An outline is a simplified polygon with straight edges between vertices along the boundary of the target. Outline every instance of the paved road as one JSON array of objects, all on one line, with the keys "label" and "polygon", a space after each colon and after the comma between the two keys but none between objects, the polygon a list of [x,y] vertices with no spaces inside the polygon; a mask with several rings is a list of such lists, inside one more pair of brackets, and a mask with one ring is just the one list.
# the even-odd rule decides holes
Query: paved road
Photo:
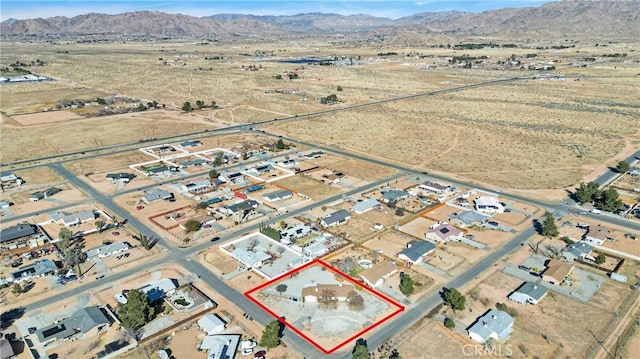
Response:
[{"label": "paved road", "polygon": [[[143,234],[150,238],[163,238],[159,234],[139,220],[114,202],[113,201],[110,195],[104,194],[99,192],[85,182],[81,180],[59,163],[49,165],[50,168],[57,172],[63,177],[75,186],[102,205],[112,214],[122,219],[128,218],[128,224]],[[165,241],[164,244],[175,249],[174,245]]]},{"label": "paved road", "polygon": [[[407,329],[443,301],[439,293],[440,287],[437,292],[429,295],[421,300],[401,314],[388,322],[372,334],[367,336],[366,340],[370,349],[374,349],[378,347],[394,334],[400,333]],[[535,229],[532,227],[517,235],[517,236],[502,247],[491,253],[461,275],[452,280],[444,286],[448,288],[459,288],[463,286],[474,279],[492,266],[496,266],[501,258],[520,246],[529,238],[536,234]],[[349,358],[351,354],[348,353],[344,354],[337,354],[332,357],[336,358]]]},{"label": "paved road", "polygon": [[[613,181],[620,174],[614,169],[609,168],[606,173],[597,178],[594,182],[598,183],[601,187],[606,185]],[[636,160],[640,160],[640,150],[639,150],[624,160],[629,164],[633,164]]]},{"label": "paved road", "polygon": [[[133,142],[111,145],[95,148],[82,150],[61,154],[53,155],[32,159],[22,160],[5,163],[0,164],[0,166],[6,167],[32,163],[33,165],[24,168],[36,167],[42,165],[41,161],[54,160],[62,160],[70,156],[75,156],[74,160],[106,155],[131,150],[117,150],[123,147],[130,147],[135,146],[144,147],[168,141],[174,141],[187,138],[194,139],[207,137],[227,131],[239,130],[279,122],[306,119],[311,117],[329,114],[341,111],[346,111],[355,109],[422,97],[451,93],[481,87],[522,80],[530,80],[533,76],[523,76],[493,80],[475,84],[403,96],[396,97],[390,99],[340,107],[333,107],[327,110],[308,113],[301,115],[296,115],[256,122],[255,123],[234,125],[225,127],[190,133],[167,136],[144,142]],[[102,151],[109,151],[103,154]]]},{"label": "paved road", "polygon": [[[501,195],[501,197],[521,202],[533,204],[541,208],[560,213],[570,213],[577,214],[583,210],[569,204],[544,202],[544,201],[519,195],[511,194],[501,191],[498,193],[496,190],[481,186],[471,182],[467,182],[445,176],[429,173],[393,163],[388,163],[383,160],[368,157],[364,155],[360,155],[330,147],[323,146],[278,135],[255,130],[252,132],[259,132],[264,135],[282,139],[288,142],[295,143],[316,148],[343,156],[357,159],[382,166],[388,167],[414,175],[423,176],[427,176],[434,179],[444,181],[459,187],[474,188]],[[622,217],[598,215],[587,213],[585,216],[592,219],[606,222],[640,231],[640,223],[628,220]]]}]

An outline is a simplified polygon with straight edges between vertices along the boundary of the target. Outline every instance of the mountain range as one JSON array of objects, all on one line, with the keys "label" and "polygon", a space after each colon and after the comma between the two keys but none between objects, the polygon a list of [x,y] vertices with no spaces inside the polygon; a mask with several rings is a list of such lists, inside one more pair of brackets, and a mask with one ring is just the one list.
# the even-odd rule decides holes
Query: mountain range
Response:
[{"label": "mountain range", "polygon": [[142,35],[172,37],[204,36],[214,34],[220,37],[231,36],[277,36],[285,34],[329,34],[357,32],[395,37],[409,34],[432,35],[482,36],[508,38],[536,37],[553,38],[566,38],[631,39],[636,40],[640,38],[640,7],[636,1],[563,1],[544,4],[539,7],[510,8],[474,13],[456,11],[420,13],[397,19],[378,17],[363,14],[347,16],[336,14],[312,13],[282,16],[262,16],[239,14],[219,14],[203,17],[198,17],[154,11],[141,11],[110,15],[91,13],[70,18],[61,16],[24,20],[8,19],[0,24],[0,32],[3,36],[12,35],[63,35],[108,34]]}]

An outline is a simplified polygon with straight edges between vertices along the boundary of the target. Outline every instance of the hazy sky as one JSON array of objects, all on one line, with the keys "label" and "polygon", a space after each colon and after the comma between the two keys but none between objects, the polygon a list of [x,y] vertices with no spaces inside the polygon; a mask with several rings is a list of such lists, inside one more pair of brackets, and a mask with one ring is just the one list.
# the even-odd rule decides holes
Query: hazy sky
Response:
[{"label": "hazy sky", "polygon": [[0,20],[11,18],[21,19],[58,16],[70,17],[91,12],[110,14],[142,10],[156,10],[171,13],[178,13],[201,17],[221,13],[238,13],[260,15],[289,15],[312,12],[335,13],[344,15],[359,14],[366,14],[394,19],[420,12],[454,10],[478,12],[506,7],[520,7],[537,6],[550,1],[530,0],[427,0],[411,1],[353,0],[343,1],[335,0],[313,1],[300,0],[296,1],[280,0],[247,1],[237,0],[215,1],[198,0],[172,1],[153,0],[131,1],[74,1],[0,0]]}]

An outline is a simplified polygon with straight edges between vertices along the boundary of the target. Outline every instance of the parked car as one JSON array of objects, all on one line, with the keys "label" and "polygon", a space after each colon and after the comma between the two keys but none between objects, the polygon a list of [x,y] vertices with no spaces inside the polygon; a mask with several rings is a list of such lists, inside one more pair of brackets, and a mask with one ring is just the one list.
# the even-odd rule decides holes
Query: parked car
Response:
[{"label": "parked car", "polygon": [[247,356],[252,354],[253,352],[253,348],[246,348],[242,350],[242,356]]},{"label": "parked car", "polygon": [[212,238],[211,241],[212,242],[214,242],[220,240],[220,237],[216,236]]}]

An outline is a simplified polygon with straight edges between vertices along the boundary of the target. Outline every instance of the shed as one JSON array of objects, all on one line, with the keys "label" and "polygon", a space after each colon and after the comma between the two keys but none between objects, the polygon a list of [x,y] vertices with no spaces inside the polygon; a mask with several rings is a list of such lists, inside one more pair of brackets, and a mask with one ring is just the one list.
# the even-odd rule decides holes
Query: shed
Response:
[{"label": "shed", "polygon": [[225,326],[226,324],[220,317],[215,314],[209,314],[204,316],[198,321],[198,325],[209,335],[214,335],[219,333],[225,330]]}]

